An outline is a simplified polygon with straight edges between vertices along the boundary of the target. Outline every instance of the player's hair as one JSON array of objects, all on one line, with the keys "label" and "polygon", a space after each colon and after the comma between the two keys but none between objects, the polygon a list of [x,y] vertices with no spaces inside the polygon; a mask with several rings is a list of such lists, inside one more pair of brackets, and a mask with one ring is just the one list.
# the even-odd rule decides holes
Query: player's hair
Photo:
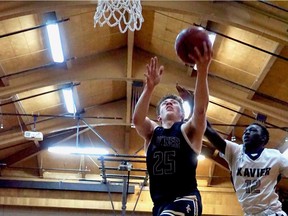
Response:
[{"label": "player's hair", "polygon": [[156,109],[157,116],[158,115],[160,114],[160,107],[161,103],[167,99],[173,99],[179,102],[182,114],[183,112],[184,114],[183,102],[182,98],[176,95],[172,94],[169,94],[164,96],[158,101]]},{"label": "player's hair", "polygon": [[269,139],[269,133],[266,127],[262,124],[255,122],[250,125],[255,125],[260,127],[261,129],[261,135],[265,136],[264,145],[266,145],[268,143]]}]

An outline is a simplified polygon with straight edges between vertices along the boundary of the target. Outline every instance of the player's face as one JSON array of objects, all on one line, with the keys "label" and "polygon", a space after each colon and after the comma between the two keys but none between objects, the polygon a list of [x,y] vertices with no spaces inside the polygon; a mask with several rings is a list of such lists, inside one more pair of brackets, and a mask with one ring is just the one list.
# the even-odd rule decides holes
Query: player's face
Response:
[{"label": "player's face", "polygon": [[246,145],[254,145],[252,146],[257,147],[263,145],[262,132],[262,128],[256,125],[249,125],[245,130],[242,137],[243,143]]},{"label": "player's face", "polygon": [[177,100],[168,98],[169,99],[164,100],[160,105],[160,115],[161,117],[165,117],[167,115],[174,115],[182,119],[182,115],[181,106],[179,102]]}]

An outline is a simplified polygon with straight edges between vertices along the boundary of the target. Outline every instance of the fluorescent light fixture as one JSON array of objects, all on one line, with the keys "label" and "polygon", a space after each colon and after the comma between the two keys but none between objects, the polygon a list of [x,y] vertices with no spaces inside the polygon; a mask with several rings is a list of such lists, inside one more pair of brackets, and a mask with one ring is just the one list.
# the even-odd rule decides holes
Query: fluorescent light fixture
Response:
[{"label": "fluorescent light fixture", "polygon": [[104,155],[109,153],[107,149],[101,148],[88,148],[80,147],[62,146],[56,146],[52,147],[49,147],[48,150],[50,152],[65,155],[73,154],[88,155]]},{"label": "fluorescent light fixture", "polygon": [[[213,48],[213,46],[216,38],[216,34],[212,32],[209,32],[208,35],[210,41],[212,45]],[[197,70],[197,66],[195,63],[194,68],[194,70]]]},{"label": "fluorescent light fixture", "polygon": [[72,88],[66,88],[62,90],[65,102],[66,108],[69,113],[74,113],[72,114],[76,113],[76,109],[73,96]]},{"label": "fluorescent light fixture", "polygon": [[216,38],[216,34],[211,32],[209,34],[208,32],[209,39],[212,45],[212,48],[215,41]]},{"label": "fluorescent light fixture", "polygon": [[205,159],[206,157],[204,155],[200,154],[197,156],[198,161],[201,161]]},{"label": "fluorescent light fixture", "polygon": [[184,119],[187,119],[189,116],[191,112],[191,108],[189,102],[188,101],[184,101],[183,103],[184,115]]},{"label": "fluorescent light fixture", "polygon": [[63,52],[61,43],[59,30],[58,25],[57,23],[52,23],[54,24],[49,24],[46,26],[48,34],[49,41],[51,49],[53,61],[58,63],[62,63],[64,60]]}]

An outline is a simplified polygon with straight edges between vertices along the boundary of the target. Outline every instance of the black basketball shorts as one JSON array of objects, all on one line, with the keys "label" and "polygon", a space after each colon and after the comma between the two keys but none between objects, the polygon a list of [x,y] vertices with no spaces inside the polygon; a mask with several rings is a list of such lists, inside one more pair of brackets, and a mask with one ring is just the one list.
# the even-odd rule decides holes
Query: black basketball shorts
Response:
[{"label": "black basketball shorts", "polygon": [[197,199],[197,196],[195,195],[191,195],[189,196],[185,196],[177,199],[170,203],[165,206],[159,215],[160,216],[198,216],[202,215],[202,207],[201,200]]}]

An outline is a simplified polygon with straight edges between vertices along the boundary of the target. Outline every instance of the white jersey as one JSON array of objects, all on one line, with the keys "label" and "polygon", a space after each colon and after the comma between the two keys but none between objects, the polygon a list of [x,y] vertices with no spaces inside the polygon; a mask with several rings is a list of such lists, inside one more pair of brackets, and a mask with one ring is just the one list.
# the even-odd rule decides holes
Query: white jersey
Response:
[{"label": "white jersey", "polygon": [[233,184],[239,201],[246,215],[256,215],[266,210],[267,211],[271,210],[275,212],[281,211],[282,207],[281,201],[279,202],[277,193],[275,191],[275,187],[277,183],[277,178],[280,174],[283,176],[288,177],[288,159],[283,156],[278,150],[265,148],[259,156],[252,159],[246,154],[244,153],[243,146],[225,139],[226,143],[225,155],[221,156],[228,162],[233,180]]}]

